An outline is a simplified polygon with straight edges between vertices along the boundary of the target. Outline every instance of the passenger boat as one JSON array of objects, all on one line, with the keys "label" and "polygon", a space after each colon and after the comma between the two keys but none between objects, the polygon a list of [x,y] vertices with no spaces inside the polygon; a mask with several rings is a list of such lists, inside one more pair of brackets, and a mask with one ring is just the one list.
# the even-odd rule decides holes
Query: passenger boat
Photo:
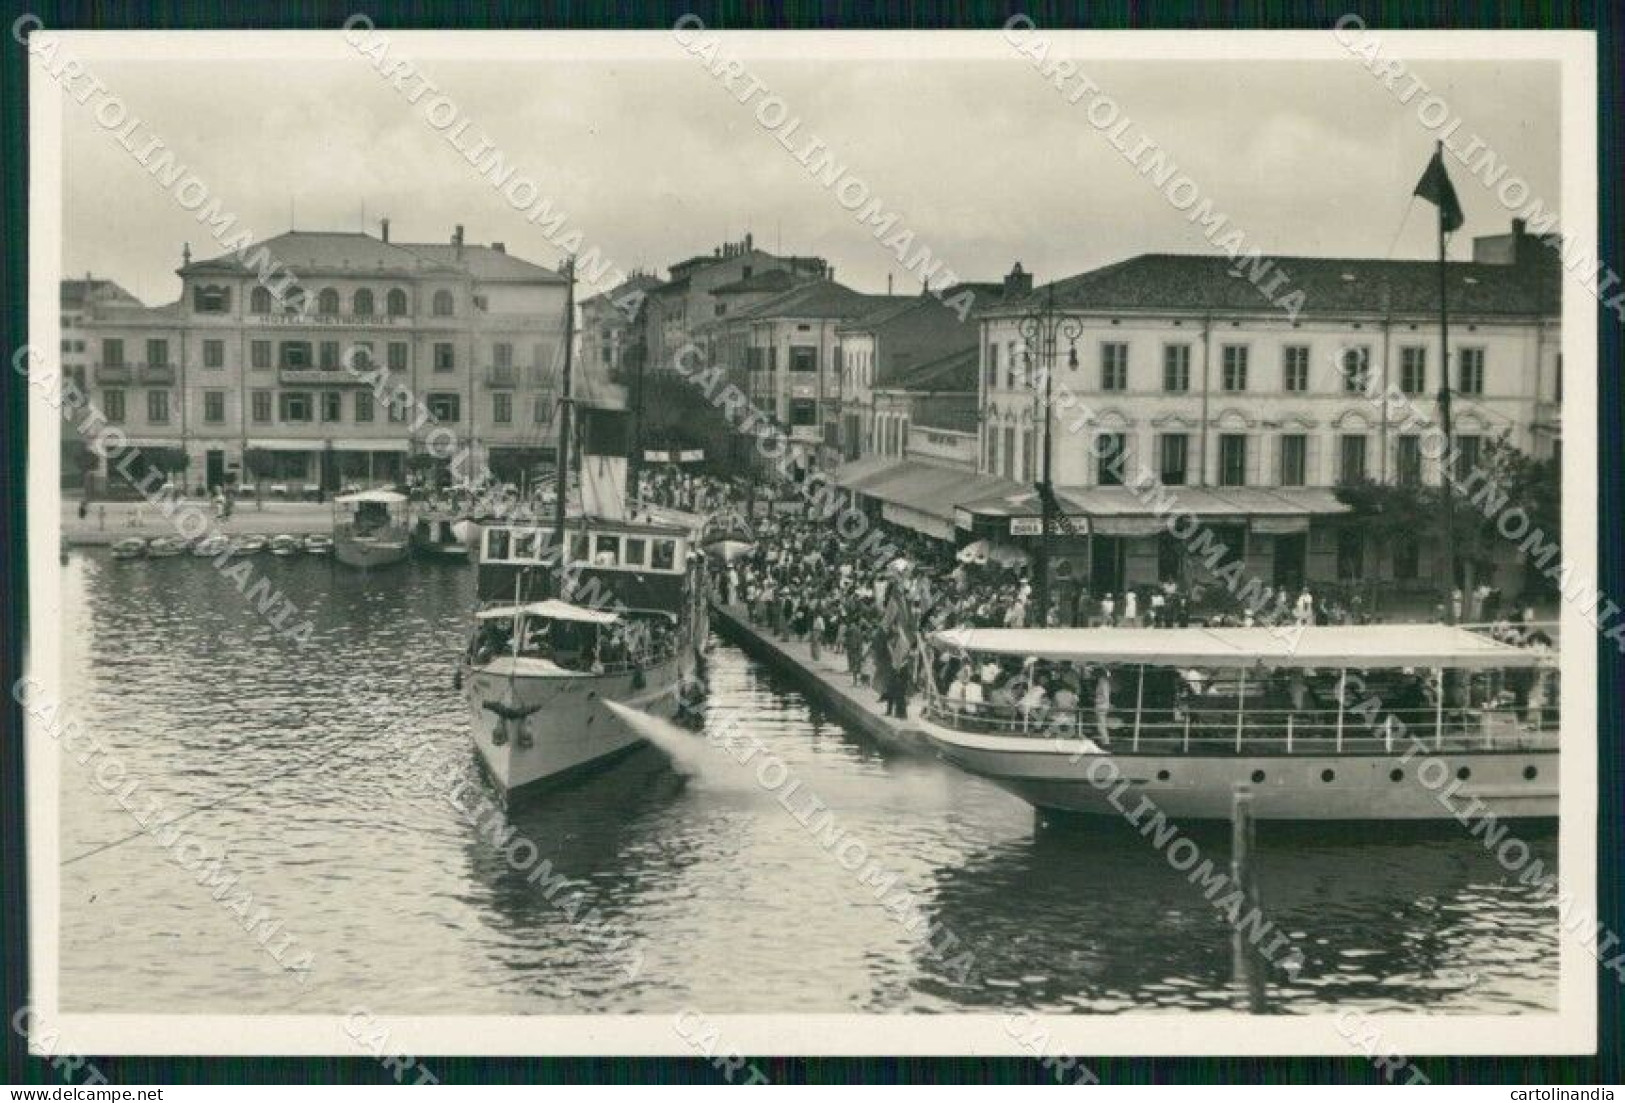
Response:
[{"label": "passenger boat", "polygon": [[175,537],[160,536],[147,541],[146,552],[147,558],[166,558],[180,555],[186,550],[187,546],[185,542],[179,538]]},{"label": "passenger boat", "polygon": [[126,537],[115,542],[111,547],[111,556],[116,560],[131,560],[145,557],[147,553],[147,542],[144,538],[136,537]]},{"label": "passenger boat", "polygon": [[479,610],[461,674],[475,747],[493,783],[507,794],[536,783],[575,775],[635,749],[644,740],[606,705],[610,701],[669,719],[678,716],[685,688],[696,682],[706,635],[703,556],[691,553],[695,530],[681,526],[580,517],[569,523],[562,564],[547,528],[507,521],[484,525],[478,563],[481,598],[508,597]]},{"label": "passenger boat", "polygon": [[335,497],[334,555],[341,563],[358,568],[374,568],[401,562],[409,555],[411,528],[408,497],[390,490],[376,489]]},{"label": "passenger boat", "polygon": [[283,557],[300,554],[304,548],[304,542],[300,537],[286,534],[281,534],[271,538],[269,542],[269,549],[272,555]]},{"label": "passenger boat", "polygon": [[264,552],[268,547],[268,540],[262,536],[249,534],[235,537],[233,541],[233,548],[236,555],[249,555]]},{"label": "passenger boat", "polygon": [[[465,694],[471,738],[486,773],[505,795],[598,768],[644,745],[644,738],[613,705],[672,719],[698,677],[707,633],[704,556],[698,552],[701,518],[677,514],[634,516],[624,496],[630,420],[625,409],[585,409],[582,414],[579,464],[574,463],[570,441],[576,411],[571,392],[574,274],[570,274],[564,316],[564,353],[552,524],[509,512],[479,520],[476,591],[481,603],[456,679]],[[572,516],[569,502],[572,468],[579,467],[580,507]]]},{"label": "passenger boat", "polygon": [[[1421,821],[1457,818],[1464,806],[1501,819],[1555,817],[1558,812],[1559,744],[1555,653],[1543,644],[1522,647],[1464,627],[1417,624],[1346,627],[1137,629],[959,629],[930,635],[924,653],[944,665],[969,665],[974,679],[991,666],[1017,682],[1002,704],[974,701],[932,678],[920,726],[944,758],[1045,810],[1122,817],[1143,801],[1170,819],[1228,819],[1236,786],[1250,786],[1258,819],[1300,821]],[[1028,687],[1046,681],[1070,687],[1060,709]]]},{"label": "passenger boat", "polygon": [[302,547],[305,552],[312,555],[327,555],[332,553],[334,546],[333,538],[324,534],[309,534],[302,540]]}]

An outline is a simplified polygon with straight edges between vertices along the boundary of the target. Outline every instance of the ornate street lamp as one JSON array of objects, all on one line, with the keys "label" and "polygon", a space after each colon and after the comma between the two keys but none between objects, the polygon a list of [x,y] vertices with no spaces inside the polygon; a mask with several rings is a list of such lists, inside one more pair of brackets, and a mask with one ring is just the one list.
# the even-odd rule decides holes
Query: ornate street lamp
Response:
[{"label": "ornate street lamp", "polygon": [[1047,289],[1043,303],[1022,315],[1016,324],[1024,344],[1024,356],[1031,386],[1031,371],[1036,357],[1043,373],[1043,393],[1040,408],[1043,426],[1041,474],[1034,485],[1040,501],[1041,527],[1035,563],[1035,606],[1032,620],[1039,626],[1045,625],[1049,610],[1050,545],[1057,512],[1052,480],[1052,441],[1051,437],[1053,380],[1059,343],[1064,340],[1068,346],[1067,361],[1070,368],[1077,369],[1076,342],[1083,332],[1082,322],[1077,317],[1056,313],[1053,282]]}]

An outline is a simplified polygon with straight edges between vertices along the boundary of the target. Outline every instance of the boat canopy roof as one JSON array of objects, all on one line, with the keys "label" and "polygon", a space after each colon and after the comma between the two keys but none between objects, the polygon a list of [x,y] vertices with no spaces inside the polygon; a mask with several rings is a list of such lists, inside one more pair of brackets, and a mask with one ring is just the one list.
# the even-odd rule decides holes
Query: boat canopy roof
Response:
[{"label": "boat canopy roof", "polygon": [[1544,660],[1536,650],[1514,646],[1459,627],[1431,624],[1406,625],[1269,627],[956,629],[934,633],[935,645],[976,653],[1038,658],[1043,660],[1200,667],[1369,668],[1373,669],[1414,667],[1489,668],[1534,667]]},{"label": "boat canopy roof", "polygon": [[375,489],[337,496],[334,501],[341,504],[372,502],[390,504],[400,504],[409,500],[406,495],[391,490]]},{"label": "boat canopy roof", "polygon": [[505,619],[520,615],[540,617],[555,620],[572,621],[602,625],[618,623],[620,619],[616,614],[588,609],[555,599],[546,600],[519,605],[509,605],[481,610],[477,615],[477,619]]}]

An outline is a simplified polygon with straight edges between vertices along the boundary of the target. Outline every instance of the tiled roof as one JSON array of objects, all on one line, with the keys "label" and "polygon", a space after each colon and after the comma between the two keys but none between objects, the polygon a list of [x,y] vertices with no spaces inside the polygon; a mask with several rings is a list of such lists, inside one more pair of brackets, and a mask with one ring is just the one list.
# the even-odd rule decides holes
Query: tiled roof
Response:
[{"label": "tiled roof", "polygon": [[635,273],[611,290],[581,300],[580,305],[584,307],[600,300],[614,302],[635,292],[649,293],[663,286],[663,281],[657,277],[646,273]]},{"label": "tiled roof", "polygon": [[80,307],[93,300],[102,301],[121,301],[136,304],[137,299],[114,281],[90,277],[83,279],[63,279],[60,283],[60,305],[66,308]]},{"label": "tiled roof", "polygon": [[740,316],[754,318],[797,317],[850,318],[875,309],[890,302],[894,297],[865,294],[829,280],[815,280],[759,304]]},{"label": "tiled roof", "polygon": [[788,290],[805,281],[808,277],[798,277],[787,270],[775,269],[752,275],[712,289],[711,294],[716,295],[743,293],[777,292]]},{"label": "tiled roof", "polygon": [[[563,282],[556,272],[487,246],[464,244],[459,258],[455,244],[389,243],[360,232],[289,231],[246,249],[246,257],[251,260],[262,246],[278,263],[295,273],[416,276],[445,272],[466,272],[478,279],[553,282]],[[234,252],[192,263],[180,269],[181,275],[238,274],[255,270]]]},{"label": "tiled roof", "polygon": [[894,378],[875,388],[879,390],[899,390],[915,392],[974,392],[978,390],[979,349],[974,344],[924,363],[901,370]]},{"label": "tiled roof", "polygon": [[504,251],[482,245],[466,244],[461,247],[461,259],[458,258],[458,247],[448,243],[403,243],[401,247],[438,264],[450,267],[465,267],[475,279],[490,281],[551,282],[563,283],[565,278],[556,271],[519,258]]},{"label": "tiled roof", "polygon": [[1004,295],[1003,283],[997,282],[967,282],[948,287],[931,294],[918,294],[898,297],[878,309],[857,317],[839,329],[843,332],[878,332],[891,323],[906,316],[915,310],[932,306],[945,311],[958,312],[947,305],[965,291],[971,292],[973,302],[970,309],[987,308],[1001,301]]},{"label": "tiled roof", "polygon": [[[1383,313],[1435,315],[1439,309],[1438,264],[1432,261],[1356,259],[1284,256],[1263,258],[1271,267],[1256,286],[1247,274],[1231,275],[1233,263],[1226,255],[1145,254],[1053,283],[1056,307],[1089,310],[1152,310],[1246,312],[1269,311],[1286,295],[1302,290],[1301,314]],[[1514,315],[1555,314],[1559,308],[1559,284],[1551,258],[1537,257],[1520,265],[1453,262],[1445,266],[1450,309],[1461,313]],[[978,312],[991,316],[1041,305],[1051,288],[1041,286],[1030,296],[989,306]],[[1275,272],[1285,277],[1273,284]]]}]

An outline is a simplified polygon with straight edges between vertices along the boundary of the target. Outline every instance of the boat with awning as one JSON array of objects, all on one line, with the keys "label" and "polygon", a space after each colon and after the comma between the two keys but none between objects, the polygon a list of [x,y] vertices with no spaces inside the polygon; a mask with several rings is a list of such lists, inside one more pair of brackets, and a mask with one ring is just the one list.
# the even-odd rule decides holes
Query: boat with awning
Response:
[{"label": "boat with awning", "polygon": [[1436,624],[1243,628],[959,629],[929,636],[930,675],[922,729],[945,758],[1047,810],[1123,816],[1123,800],[1142,798],[1169,818],[1226,819],[1237,786],[1251,788],[1259,818],[1289,820],[1441,820],[1456,817],[1464,801],[1502,819],[1556,816],[1560,724],[1557,654],[1546,631],[1495,631]]}]

